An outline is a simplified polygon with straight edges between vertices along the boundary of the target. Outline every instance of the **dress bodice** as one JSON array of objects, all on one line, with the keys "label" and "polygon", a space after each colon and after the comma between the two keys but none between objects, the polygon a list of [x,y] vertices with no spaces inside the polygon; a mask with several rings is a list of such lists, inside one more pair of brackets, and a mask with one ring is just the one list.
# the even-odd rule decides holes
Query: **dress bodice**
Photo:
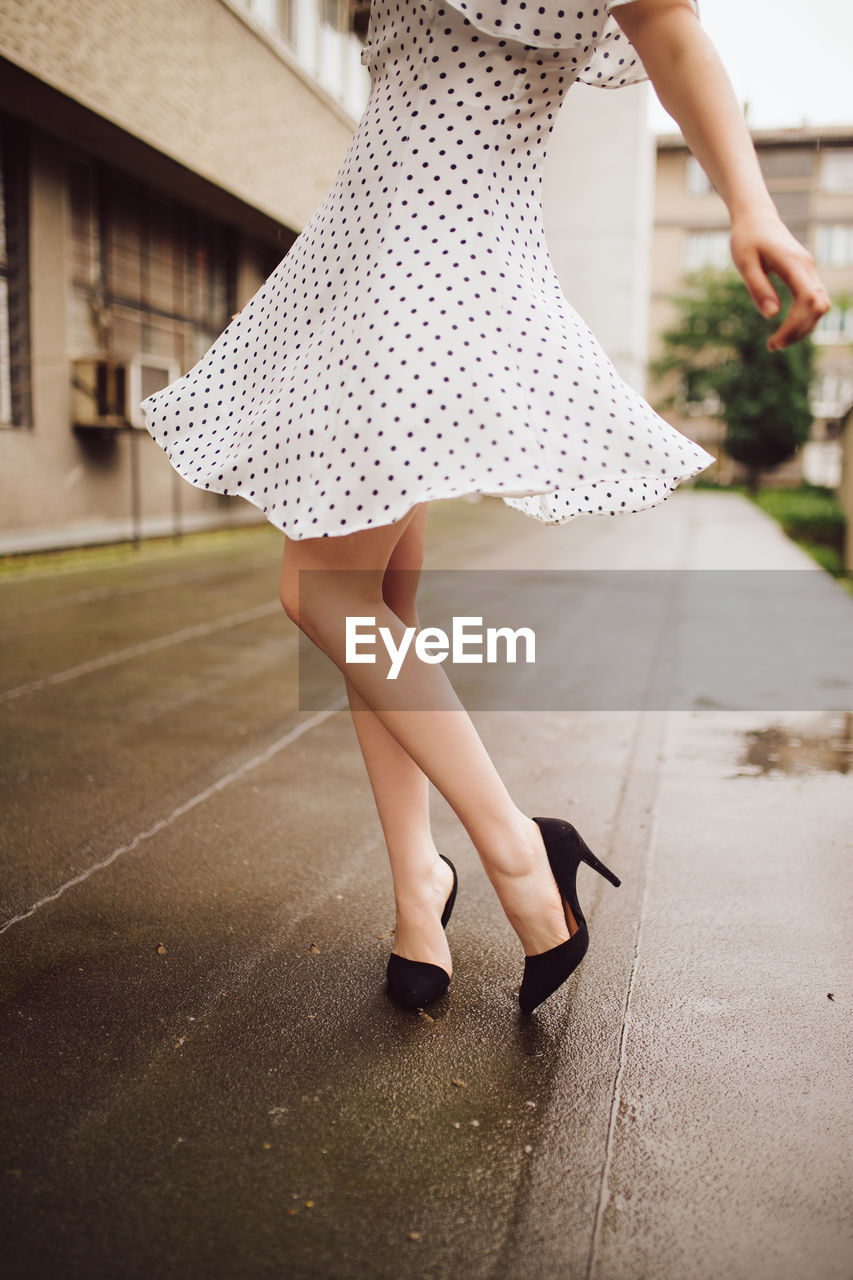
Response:
[{"label": "dress bodice", "polygon": [[[627,0],[464,0],[373,0],[366,44],[361,61],[372,68],[378,55],[398,26],[404,38],[414,23],[432,31],[434,39],[439,34],[442,20],[452,19],[453,11],[484,35],[506,43],[504,47],[509,52],[512,44],[519,44],[528,49],[561,50],[564,65],[574,72],[573,79],[597,87],[616,88],[646,80],[647,74],[632,44],[621,30],[612,11]],[[689,0],[698,16],[698,0]]]}]

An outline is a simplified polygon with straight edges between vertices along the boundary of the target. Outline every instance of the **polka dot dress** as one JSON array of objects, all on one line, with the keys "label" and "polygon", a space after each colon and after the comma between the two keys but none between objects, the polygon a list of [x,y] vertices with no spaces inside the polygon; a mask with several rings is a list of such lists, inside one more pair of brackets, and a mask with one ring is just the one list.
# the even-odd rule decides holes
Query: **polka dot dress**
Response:
[{"label": "polka dot dress", "polygon": [[663,501],[679,482],[704,470],[715,458],[663,420],[618,374],[592,333],[563,295],[546,248],[541,207],[542,170],[549,139],[564,95],[576,80],[613,88],[645,79],[644,69],[603,0],[569,9],[550,0],[374,0],[363,60],[371,72],[371,95],[330,193],[271,275],[191,370],[141,403],[147,428],[180,474],[197,487],[247,498],[292,539],[341,535],[394,521],[419,502],[475,493],[499,494],[507,504],[542,522],[561,524],[581,514],[612,515],[635,512]]}]

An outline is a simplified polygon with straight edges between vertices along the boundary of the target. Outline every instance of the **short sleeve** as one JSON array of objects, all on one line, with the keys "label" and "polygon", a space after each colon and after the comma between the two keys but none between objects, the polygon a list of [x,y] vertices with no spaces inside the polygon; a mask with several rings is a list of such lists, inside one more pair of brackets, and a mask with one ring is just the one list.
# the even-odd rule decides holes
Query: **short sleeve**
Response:
[{"label": "short sleeve", "polygon": [[[489,35],[519,42],[527,46],[568,50],[578,70],[578,81],[599,87],[615,88],[648,80],[648,76],[637,53],[619,26],[611,11],[619,5],[629,3],[633,0],[574,0],[573,7],[568,7],[565,0],[437,0],[437,14],[445,7],[463,14],[473,26]],[[698,0],[689,0],[698,16]]]},{"label": "short sleeve", "polygon": [[[603,10],[604,20],[601,29],[597,34],[591,58],[579,73],[578,81],[598,87],[615,88],[647,81],[649,77],[636,51],[619,26],[612,12],[615,7],[627,5],[633,0],[606,0]],[[699,14],[698,0],[689,0],[698,18]]]}]

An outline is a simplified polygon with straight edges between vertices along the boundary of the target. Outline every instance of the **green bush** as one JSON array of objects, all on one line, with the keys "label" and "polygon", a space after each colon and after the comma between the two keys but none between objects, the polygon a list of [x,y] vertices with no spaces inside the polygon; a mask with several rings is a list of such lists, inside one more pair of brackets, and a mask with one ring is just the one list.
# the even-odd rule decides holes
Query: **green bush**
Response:
[{"label": "green bush", "polygon": [[765,489],[756,496],[757,504],[780,523],[787,535],[796,541],[830,548],[840,555],[843,549],[845,526],[845,516],[832,491],[818,486],[804,484],[796,489]]}]

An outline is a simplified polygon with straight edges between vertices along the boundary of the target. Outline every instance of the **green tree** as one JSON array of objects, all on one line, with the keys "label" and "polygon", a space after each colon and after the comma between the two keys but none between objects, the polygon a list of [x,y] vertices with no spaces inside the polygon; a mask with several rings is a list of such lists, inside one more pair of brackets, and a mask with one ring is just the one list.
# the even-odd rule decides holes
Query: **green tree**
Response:
[{"label": "green tree", "polygon": [[791,294],[780,279],[772,277],[783,307],[770,321],[759,314],[739,274],[733,268],[723,271],[707,268],[687,276],[688,293],[671,298],[679,312],[676,324],[662,335],[663,354],[649,366],[654,378],[672,380],[673,390],[663,403],[684,413],[696,406],[725,423],[724,446],[730,457],[747,467],[749,488],[756,493],[762,473],[790,459],[809,438],[813,419],[809,395],[814,373],[814,344],[809,336],[776,353],[767,350],[767,339],[779,325],[791,302]]}]

